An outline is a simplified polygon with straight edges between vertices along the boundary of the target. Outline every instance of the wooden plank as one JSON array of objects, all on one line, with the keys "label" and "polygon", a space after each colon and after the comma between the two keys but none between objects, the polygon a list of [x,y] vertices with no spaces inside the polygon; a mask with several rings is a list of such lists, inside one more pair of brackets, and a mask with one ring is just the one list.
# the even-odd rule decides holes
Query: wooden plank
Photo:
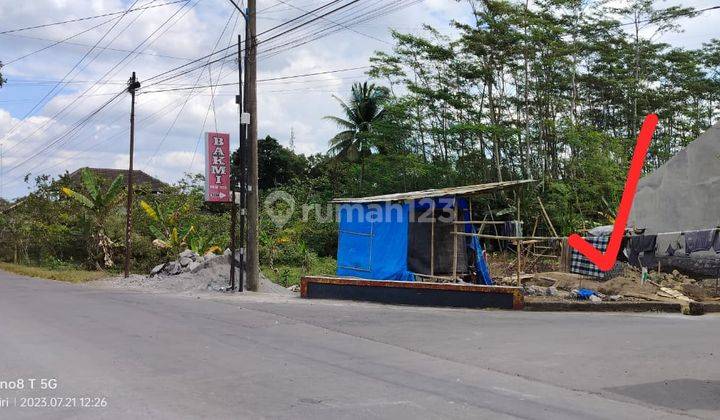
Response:
[{"label": "wooden plank", "polygon": [[510,241],[523,240],[535,240],[544,241],[565,239],[567,238],[547,237],[534,237],[530,236],[526,237],[508,236],[490,235],[486,234],[474,233],[458,232],[457,235],[466,236],[474,236],[482,238],[493,239],[506,240]]}]

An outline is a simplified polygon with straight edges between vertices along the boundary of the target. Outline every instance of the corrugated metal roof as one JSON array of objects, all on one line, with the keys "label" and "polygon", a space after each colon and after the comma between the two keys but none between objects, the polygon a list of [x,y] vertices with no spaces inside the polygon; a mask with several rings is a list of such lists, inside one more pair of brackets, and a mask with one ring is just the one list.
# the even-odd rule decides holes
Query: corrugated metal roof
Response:
[{"label": "corrugated metal roof", "polygon": [[389,194],[358,198],[335,198],[331,203],[362,203],[385,202],[399,201],[448,196],[463,196],[474,195],[478,193],[485,193],[515,187],[524,184],[535,182],[534,180],[519,180],[515,181],[508,181],[447,188],[425,190],[410,192]]}]

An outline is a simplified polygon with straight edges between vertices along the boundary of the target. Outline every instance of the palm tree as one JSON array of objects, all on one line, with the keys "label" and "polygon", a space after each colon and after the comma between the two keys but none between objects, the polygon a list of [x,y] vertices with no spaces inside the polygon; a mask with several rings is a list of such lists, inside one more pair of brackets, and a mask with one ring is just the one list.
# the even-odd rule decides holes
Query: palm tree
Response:
[{"label": "palm tree", "polygon": [[104,267],[110,267],[114,265],[112,258],[112,250],[113,242],[106,234],[106,224],[108,217],[117,206],[123,198],[124,186],[122,174],[117,176],[106,190],[102,192],[100,182],[92,172],[85,168],[81,172],[82,183],[87,195],[81,193],[66,187],[62,187],[62,192],[89,210],[92,220],[92,239],[88,245],[90,255],[98,268],[97,257],[98,248],[102,254]]},{"label": "palm tree", "polygon": [[371,84],[365,83],[356,83],[352,86],[350,102],[346,103],[338,97],[333,96],[340,104],[345,114],[344,118],[333,116],[328,116],[324,118],[333,121],[343,130],[335,135],[329,142],[330,147],[329,152],[338,157],[344,158],[352,162],[357,161],[361,162],[361,175],[360,182],[361,186],[364,169],[364,158],[370,154],[373,146],[370,135],[374,125],[386,114],[381,104],[387,97],[386,91]]}]

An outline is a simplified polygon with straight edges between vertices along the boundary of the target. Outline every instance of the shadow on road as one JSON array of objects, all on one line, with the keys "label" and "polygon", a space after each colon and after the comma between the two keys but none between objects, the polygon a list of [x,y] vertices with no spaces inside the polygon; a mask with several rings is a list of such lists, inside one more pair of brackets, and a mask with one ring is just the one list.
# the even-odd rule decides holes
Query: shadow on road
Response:
[{"label": "shadow on road", "polygon": [[608,391],[647,403],[678,410],[720,410],[720,381],[689,379],[676,379],[664,381],[632,385],[618,387],[604,388]]}]

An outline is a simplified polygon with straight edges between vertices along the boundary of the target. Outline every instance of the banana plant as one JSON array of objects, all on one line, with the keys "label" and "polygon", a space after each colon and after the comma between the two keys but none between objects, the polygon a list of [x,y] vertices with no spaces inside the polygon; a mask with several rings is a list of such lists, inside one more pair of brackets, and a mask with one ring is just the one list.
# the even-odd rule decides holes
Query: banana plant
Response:
[{"label": "banana plant", "polygon": [[145,201],[141,201],[140,205],[144,212],[150,220],[149,230],[156,239],[152,242],[156,247],[166,250],[169,255],[176,255],[187,248],[199,254],[216,253],[220,251],[220,248],[214,244],[215,238],[209,233],[200,231],[193,225],[182,227],[180,217],[189,212],[189,206],[187,203],[177,209],[168,211],[159,204],[153,206]]},{"label": "banana plant", "polygon": [[180,216],[188,211],[186,204],[173,211],[168,211],[158,204],[154,207],[143,200],[140,205],[146,215],[150,220],[149,230],[155,238],[152,243],[157,247],[165,250],[171,255],[175,255],[187,248],[191,234],[195,231],[195,227],[192,225],[184,227],[180,226]]},{"label": "banana plant", "polygon": [[215,243],[215,238],[211,233],[195,231],[189,239],[188,244],[188,248],[194,252],[201,255],[205,255],[211,253],[218,253],[222,251]]},{"label": "banana plant", "polygon": [[61,190],[64,195],[74,200],[87,209],[91,219],[92,240],[89,246],[89,254],[100,269],[96,256],[101,252],[104,268],[113,267],[112,251],[115,244],[106,234],[106,225],[108,217],[118,206],[124,196],[124,189],[123,176],[119,175],[115,178],[107,189],[103,190],[97,177],[89,169],[82,169],[81,177],[84,193],[63,186]]}]

